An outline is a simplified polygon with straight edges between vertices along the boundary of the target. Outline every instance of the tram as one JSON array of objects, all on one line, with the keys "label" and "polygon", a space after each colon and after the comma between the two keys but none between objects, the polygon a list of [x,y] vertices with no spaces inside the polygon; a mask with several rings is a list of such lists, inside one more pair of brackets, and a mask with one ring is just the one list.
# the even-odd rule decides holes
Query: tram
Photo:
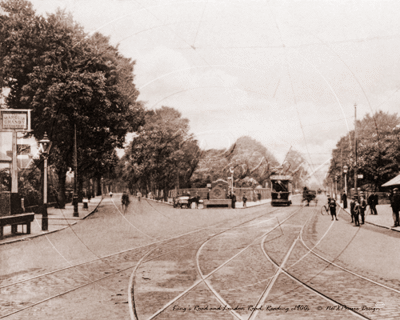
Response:
[{"label": "tram", "polygon": [[292,204],[291,197],[291,193],[292,185],[291,183],[292,179],[292,175],[270,175],[271,185],[271,205],[274,206],[280,205],[284,206],[288,206]]}]

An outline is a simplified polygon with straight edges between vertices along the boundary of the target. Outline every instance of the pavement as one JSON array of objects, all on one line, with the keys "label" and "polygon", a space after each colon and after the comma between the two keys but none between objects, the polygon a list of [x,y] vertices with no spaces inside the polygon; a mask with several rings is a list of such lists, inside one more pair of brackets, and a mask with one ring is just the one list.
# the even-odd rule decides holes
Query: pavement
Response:
[{"label": "pavement", "polygon": [[26,226],[18,225],[18,233],[14,235],[11,232],[11,226],[4,226],[4,238],[0,242],[1,245],[28,240],[32,238],[49,234],[69,227],[76,224],[79,221],[84,219],[96,211],[102,200],[101,195],[91,199],[88,205],[88,209],[83,209],[83,203],[78,203],[78,209],[79,217],[73,217],[73,208],[72,204],[66,204],[64,209],[59,209],[51,207],[48,208],[48,231],[42,231],[42,214],[35,214],[35,218],[31,225],[31,234],[26,234]]},{"label": "pavement", "polygon": [[[390,204],[384,204],[382,205],[377,205],[376,209],[378,214],[376,215],[372,215],[371,216],[369,207],[367,207],[365,219],[365,222],[376,226],[385,228],[390,229],[394,231],[400,232],[400,227],[394,227],[394,222],[392,214],[392,210]],[[350,207],[349,209],[350,202],[348,202],[348,208],[344,210],[350,214]],[[344,204],[338,202],[342,208]]]}]

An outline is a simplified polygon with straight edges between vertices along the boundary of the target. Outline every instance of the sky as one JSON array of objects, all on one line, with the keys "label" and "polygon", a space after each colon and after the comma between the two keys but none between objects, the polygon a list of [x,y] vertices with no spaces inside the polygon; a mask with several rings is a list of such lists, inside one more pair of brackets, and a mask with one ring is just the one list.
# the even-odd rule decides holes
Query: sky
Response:
[{"label": "sky", "polygon": [[332,150],[340,138],[354,128],[355,104],[357,105],[357,119],[380,110],[397,114],[400,100],[400,1],[392,1],[284,0],[175,1],[165,0],[31,0],[38,13],[53,12],[59,7],[71,12],[74,18],[90,34],[97,31],[109,36],[112,44],[117,45],[122,54],[135,60],[135,83],[140,92],[139,98],[149,110],[165,106],[177,108],[190,122],[191,131],[197,136],[202,148],[227,148],[240,136],[247,135],[259,141],[282,162],[290,147],[302,153],[317,178],[323,178],[329,165]]}]

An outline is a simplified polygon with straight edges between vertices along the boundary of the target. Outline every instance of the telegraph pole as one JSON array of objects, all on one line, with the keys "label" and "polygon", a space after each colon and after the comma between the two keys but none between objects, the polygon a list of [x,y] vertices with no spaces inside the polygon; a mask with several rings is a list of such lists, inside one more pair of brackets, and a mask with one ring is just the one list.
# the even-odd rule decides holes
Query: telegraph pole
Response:
[{"label": "telegraph pole", "polygon": [[78,200],[77,183],[78,177],[77,170],[78,172],[77,159],[77,141],[76,128],[76,124],[74,124],[74,188],[73,201],[73,205],[74,209],[73,214],[74,217],[79,217],[78,206]]},{"label": "telegraph pole", "polygon": [[357,192],[357,111],[357,104],[354,104],[355,115],[354,126],[354,144],[355,152],[354,150],[355,155],[355,159],[354,176],[354,189],[356,194]]}]

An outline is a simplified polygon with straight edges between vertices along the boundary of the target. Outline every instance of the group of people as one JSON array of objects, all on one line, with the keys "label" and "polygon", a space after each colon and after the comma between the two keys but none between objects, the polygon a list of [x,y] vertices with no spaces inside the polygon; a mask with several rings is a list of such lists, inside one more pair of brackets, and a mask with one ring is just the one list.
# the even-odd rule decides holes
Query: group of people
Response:
[{"label": "group of people", "polygon": [[[234,210],[235,209],[237,200],[235,193],[236,192],[233,192],[229,191],[228,195],[228,199],[231,199],[231,206]],[[242,197],[243,204],[243,208],[246,208],[247,206],[247,201],[248,199],[245,192],[244,193]],[[259,201],[261,201],[261,194],[258,194],[257,196]]]},{"label": "group of people", "polygon": [[[365,199],[363,190],[358,195],[354,195],[350,203],[350,211],[351,215],[352,223],[355,223],[355,227],[365,223],[365,214],[367,206],[369,206],[371,211],[371,215],[377,215],[376,205],[378,204],[378,199],[377,195],[373,193],[369,196],[367,202]],[[334,219],[338,220],[336,214],[336,200],[327,195],[328,199],[328,207],[333,221]],[[347,195],[344,193],[342,196],[343,208],[347,209]]]},{"label": "group of people", "polygon": [[[351,215],[352,223],[355,223],[355,227],[365,223],[365,214],[368,205],[372,215],[377,215],[377,211],[376,207],[378,203],[378,196],[372,192],[366,201],[364,194],[362,190],[358,195],[354,195],[350,203],[350,211]],[[346,208],[347,197],[342,198],[344,204],[344,208]],[[361,217],[361,222],[359,221]]]},{"label": "group of people", "polygon": [[367,203],[365,200],[363,192],[360,192],[360,196],[354,195],[350,203],[350,211],[351,215],[352,223],[355,223],[355,226],[360,226],[360,216],[361,218],[361,224],[365,224],[365,212],[367,207]]}]

